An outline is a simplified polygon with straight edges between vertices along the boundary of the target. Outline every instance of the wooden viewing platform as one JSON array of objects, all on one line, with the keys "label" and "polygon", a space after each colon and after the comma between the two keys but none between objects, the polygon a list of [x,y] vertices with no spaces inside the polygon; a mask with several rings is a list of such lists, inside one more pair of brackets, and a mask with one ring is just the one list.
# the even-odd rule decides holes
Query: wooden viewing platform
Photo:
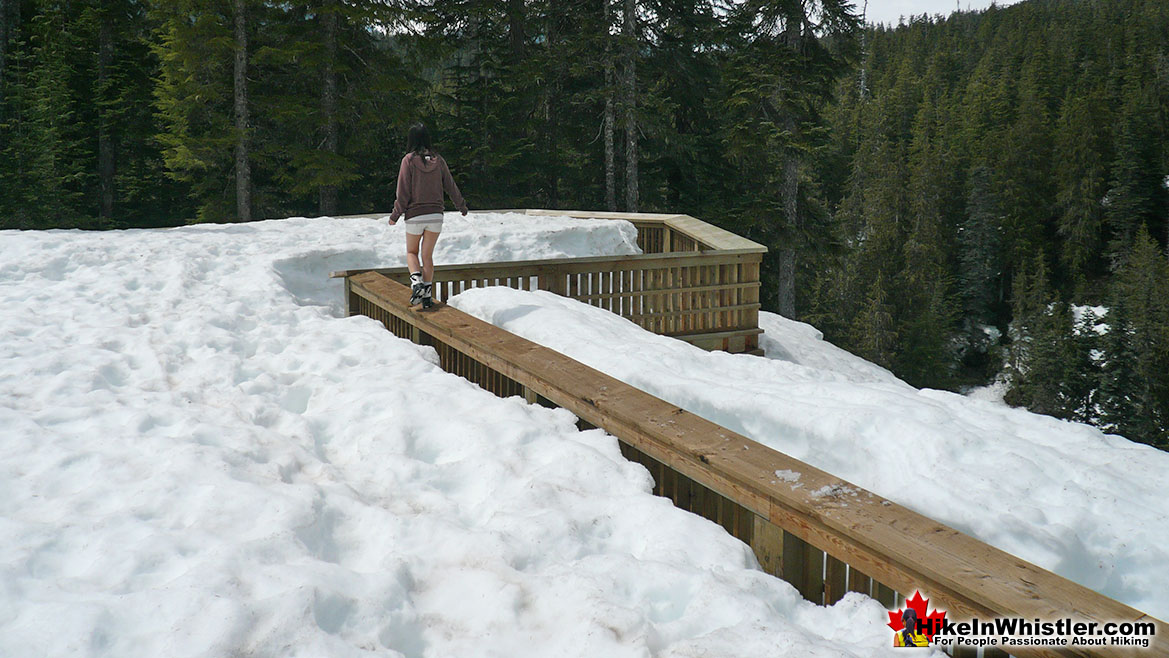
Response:
[{"label": "wooden viewing platform", "polygon": [[[1016,648],[1012,653],[1029,656],[1122,655],[1169,656],[1168,626],[1154,618],[684,410],[560,354],[447,306],[423,313],[408,306],[409,289],[381,273],[370,271],[345,277],[349,315],[363,315],[379,320],[394,334],[436,349],[442,367],[502,396],[521,396],[530,402],[567,408],[585,424],[603,429],[619,439],[624,456],[647,466],[655,481],[654,493],[670,498],[677,506],[712,519],[752,548],[764,570],[793,584],[805,598],[817,603],[834,604],[848,591],[864,592],[892,608],[916,589],[955,619],[1009,617],[1153,623],[1157,631],[1149,649],[1068,648]],[[798,486],[778,476],[777,471],[799,473]],[[1004,655],[995,649],[982,655]],[[957,650],[956,655],[978,655]]]},{"label": "wooden viewing platform", "polygon": [[[616,313],[654,333],[674,337],[709,350],[758,353],[760,282],[760,266],[766,247],[687,215],[538,210],[499,210],[534,215],[629,220],[638,230],[637,242],[643,254],[448,265],[437,266],[434,273],[435,297],[441,301],[472,287],[501,285],[524,290],[548,290]],[[345,278],[374,270],[400,283],[408,283],[409,271],[404,267],[335,271],[332,276]]]}]

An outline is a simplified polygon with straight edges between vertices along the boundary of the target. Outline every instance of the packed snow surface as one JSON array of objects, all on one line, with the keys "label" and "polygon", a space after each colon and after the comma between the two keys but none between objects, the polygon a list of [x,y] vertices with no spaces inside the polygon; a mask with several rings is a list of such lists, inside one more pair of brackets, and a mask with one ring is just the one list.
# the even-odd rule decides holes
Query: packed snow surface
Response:
[{"label": "packed snow surface", "polygon": [[825,342],[815,328],[768,313],[760,314],[761,345],[768,358],[703,351],[676,340],[650,334],[614,314],[544,292],[525,292],[496,287],[470,290],[453,298],[452,305],[569,356],[722,425],[1159,618],[1169,620],[1169,510],[1169,454],[1092,428],[942,391],[914,389],[885,370]]},{"label": "packed snow surface", "polygon": [[[598,431],[579,432],[571,414],[494,396],[438,368],[434,351],[394,337],[372,319],[342,317],[340,284],[325,277],[330,270],[403,264],[403,229],[373,220],[290,219],[240,225],[94,233],[72,231],[0,233],[0,656],[773,656],[883,655],[893,653],[882,605],[855,594],[828,609],[803,602],[793,588],[758,571],[748,549],[720,528],[651,495],[648,472],[622,459],[615,440]],[[633,253],[635,230],[625,222],[476,214],[449,216],[436,255],[440,263]],[[722,406],[732,380],[710,376],[683,344],[656,340],[602,318],[595,335],[575,325],[595,313],[551,300],[485,291],[477,300],[501,310],[530,306],[556,330],[598,344],[608,335],[630,343],[610,346],[619,357],[638,344],[686,368],[662,376],[680,390],[700,391]],[[1021,514],[1069,516],[1086,536],[1084,561],[1096,560],[1097,547],[1163,507],[1163,503],[1098,518],[1092,532],[1064,506],[1038,511],[1052,494],[1044,475],[1024,511],[1003,514],[1010,537],[1043,537]],[[776,361],[774,374],[808,382],[828,375],[844,394],[865,371],[893,397],[914,395],[880,371],[856,363],[842,373]],[[1124,583],[1162,555],[1145,527],[1104,568]],[[1111,509],[1113,468],[1092,476],[1108,486],[1091,505]],[[773,417],[752,406],[744,422],[767,428]],[[1088,475],[1068,475],[1080,505]],[[787,428],[793,449],[818,439]],[[1050,530],[1052,555],[1065,548],[1062,531]],[[968,431],[965,440],[983,445],[997,438]],[[1049,426],[1027,418],[1037,434],[1056,436]],[[1144,505],[1143,479],[1128,489]],[[910,483],[909,474],[894,469],[889,479]],[[814,402],[808,393],[777,406]],[[999,486],[987,477],[980,491]]]}]

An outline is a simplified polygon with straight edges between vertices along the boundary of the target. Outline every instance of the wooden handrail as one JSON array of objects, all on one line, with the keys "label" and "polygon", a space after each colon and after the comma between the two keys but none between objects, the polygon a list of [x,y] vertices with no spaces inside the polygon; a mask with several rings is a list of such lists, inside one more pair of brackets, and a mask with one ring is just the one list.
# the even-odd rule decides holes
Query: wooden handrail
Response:
[{"label": "wooden handrail", "polygon": [[[1169,656],[1168,625],[1137,610],[1020,559],[875,494],[693,414],[560,354],[447,306],[432,312],[418,312],[408,305],[409,289],[374,271],[345,278],[351,311],[378,318],[400,336],[410,332],[416,341],[436,346],[446,367],[455,372],[473,366],[476,380],[502,395],[520,392],[531,401],[542,397],[615,436],[627,446],[751,512],[755,519],[731,523],[768,566],[777,550],[787,557],[789,535],[905,594],[919,590],[953,617],[1073,618],[1088,621],[1143,621],[1157,625],[1151,648],[1140,655]],[[1012,654],[1037,656],[1116,655],[1116,650],[1092,648],[1012,647]],[[820,562],[804,576],[824,584]],[[798,481],[778,476],[785,472],[798,474]]]},{"label": "wooden handrail", "polygon": [[[435,280],[454,280],[478,274],[484,277],[521,276],[541,270],[555,269],[567,273],[596,271],[598,265],[614,269],[621,268],[645,269],[666,266],[677,267],[696,264],[707,265],[729,264],[735,262],[738,256],[760,254],[754,249],[736,250],[714,250],[609,256],[592,256],[584,257],[474,263],[442,265],[435,268]],[[389,268],[360,268],[330,272],[330,278],[341,278],[367,272],[374,272],[394,276],[409,272],[403,265]]]}]

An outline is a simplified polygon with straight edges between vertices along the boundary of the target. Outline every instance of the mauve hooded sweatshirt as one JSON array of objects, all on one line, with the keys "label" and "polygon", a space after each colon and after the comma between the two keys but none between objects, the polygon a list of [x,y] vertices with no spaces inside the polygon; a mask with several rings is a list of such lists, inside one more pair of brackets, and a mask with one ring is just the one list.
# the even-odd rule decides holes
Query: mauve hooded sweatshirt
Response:
[{"label": "mauve hooded sweatshirt", "polygon": [[461,213],[467,213],[467,205],[452,177],[445,161],[440,155],[428,152],[421,155],[411,152],[402,158],[397,181],[396,199],[390,220],[395,222],[404,214],[406,219],[430,213],[442,213],[444,209],[444,190]]}]

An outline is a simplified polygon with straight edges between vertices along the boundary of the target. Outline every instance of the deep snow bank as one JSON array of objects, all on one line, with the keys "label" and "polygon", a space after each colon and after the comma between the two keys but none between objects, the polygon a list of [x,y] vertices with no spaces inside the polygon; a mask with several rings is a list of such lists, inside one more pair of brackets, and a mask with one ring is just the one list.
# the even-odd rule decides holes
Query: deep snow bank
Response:
[{"label": "deep snow bank", "polygon": [[[807,604],[788,586],[755,570],[748,550],[716,526],[650,495],[648,473],[622,459],[613,439],[597,431],[578,432],[569,413],[497,398],[437,368],[434,352],[394,337],[371,319],[340,317],[340,283],[326,280],[328,270],[401,264],[403,231],[371,220],[293,220],[118,233],[0,231],[0,648],[2,656],[674,656],[869,655],[890,653],[881,605],[855,595],[828,609]],[[449,216],[437,258],[441,262],[631,253],[633,232],[629,224],[502,215]]]},{"label": "deep snow bank", "polygon": [[762,346],[769,359],[700,350],[682,342],[654,335],[612,314],[550,293],[489,288],[466,291],[451,300],[452,305],[558,351],[705,417],[1157,617],[1169,619],[1169,592],[1162,586],[1169,572],[1169,454],[1095,429],[942,391],[914,389],[882,369],[824,342],[814,327],[762,312]]}]

